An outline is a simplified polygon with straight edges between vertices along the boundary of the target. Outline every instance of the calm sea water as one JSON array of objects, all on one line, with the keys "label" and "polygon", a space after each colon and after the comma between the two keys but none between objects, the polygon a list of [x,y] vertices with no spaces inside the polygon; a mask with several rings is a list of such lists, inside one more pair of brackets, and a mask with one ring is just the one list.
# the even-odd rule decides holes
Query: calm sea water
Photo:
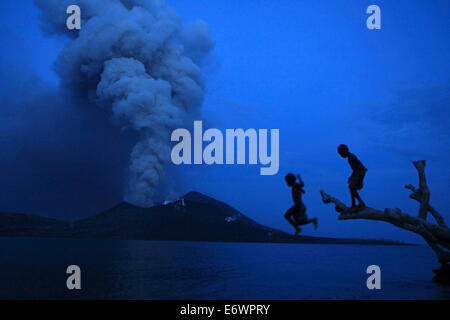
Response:
[{"label": "calm sea water", "polygon": [[[0,299],[293,299],[450,299],[450,288],[433,283],[431,269],[437,267],[435,257],[428,247],[410,247],[343,245],[256,244],[226,243],[166,242],[57,239],[0,238]],[[69,291],[66,287],[66,267],[73,264],[79,265],[82,271],[82,291]],[[366,286],[366,267],[373,264],[379,265],[382,272],[381,282],[382,290],[369,291]]]}]

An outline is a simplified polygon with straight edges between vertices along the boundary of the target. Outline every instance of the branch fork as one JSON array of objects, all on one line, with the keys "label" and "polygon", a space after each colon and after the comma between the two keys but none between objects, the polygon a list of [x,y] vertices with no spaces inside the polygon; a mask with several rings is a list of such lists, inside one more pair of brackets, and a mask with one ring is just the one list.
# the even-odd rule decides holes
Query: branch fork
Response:
[{"label": "branch fork", "polygon": [[[417,217],[404,213],[398,208],[392,209],[388,208],[383,211],[368,207],[360,209],[349,208],[340,200],[327,194],[325,191],[321,190],[322,201],[326,204],[335,204],[335,211],[339,213],[338,219],[342,220],[361,219],[383,221],[390,223],[398,227],[415,233],[421,236],[435,253],[440,263],[446,266],[450,261],[450,230],[447,226],[441,214],[434,209],[430,204],[430,192],[426,182],[425,169],[426,162],[423,160],[412,163],[418,172],[419,178],[419,189],[417,189],[411,184],[404,187],[412,191],[410,198],[420,202],[419,212]],[[426,221],[428,212],[435,219],[436,223]]]}]

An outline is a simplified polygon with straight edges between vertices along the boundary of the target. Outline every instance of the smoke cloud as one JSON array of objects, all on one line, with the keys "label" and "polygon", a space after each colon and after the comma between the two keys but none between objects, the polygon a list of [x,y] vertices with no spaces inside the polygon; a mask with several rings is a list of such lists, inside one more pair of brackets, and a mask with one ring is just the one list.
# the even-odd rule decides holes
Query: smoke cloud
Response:
[{"label": "smoke cloud", "polygon": [[130,158],[130,176],[125,198],[129,201],[142,206],[151,206],[154,194],[170,158],[170,133],[176,128],[197,115],[203,102],[205,85],[201,67],[204,60],[214,48],[214,42],[211,38],[208,25],[203,20],[187,24],[162,0],[106,0],[102,1],[78,0],[76,4],[80,6],[82,15],[82,27],[80,31],[67,30],[65,22],[67,17],[66,9],[74,1],[66,0],[35,0],[42,13],[42,28],[48,35],[66,35],[69,40],[56,61],[54,67],[61,80],[62,86],[83,97],[88,99],[96,105],[111,110],[113,119],[123,127],[131,127],[139,133],[140,138],[132,151]]}]

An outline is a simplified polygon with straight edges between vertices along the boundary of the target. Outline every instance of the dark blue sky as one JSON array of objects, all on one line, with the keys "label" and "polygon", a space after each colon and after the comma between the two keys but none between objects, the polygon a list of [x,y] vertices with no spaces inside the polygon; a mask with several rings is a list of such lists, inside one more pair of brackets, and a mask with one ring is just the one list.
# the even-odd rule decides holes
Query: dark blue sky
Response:
[{"label": "dark blue sky", "polygon": [[[450,132],[448,128],[450,93],[449,25],[450,5],[448,1],[253,1],[169,0],[177,12],[188,20],[200,18],[209,23],[216,46],[217,67],[207,69],[207,89],[203,118],[208,126],[219,128],[280,128],[280,173],[274,177],[259,176],[259,166],[171,167],[174,188],[180,194],[194,189],[225,201],[261,223],[291,231],[282,216],[291,204],[290,193],[282,178],[288,172],[302,173],[306,186],[305,200],[309,216],[319,216],[320,228],[315,233],[310,226],[305,228],[306,234],[326,236],[387,238],[420,241],[416,236],[382,223],[357,221],[338,222],[332,208],[321,204],[319,190],[323,189],[343,200],[349,201],[346,181],[351,172],[346,162],[336,154],[336,147],[341,143],[347,143],[369,170],[362,196],[370,206],[378,208],[393,207],[416,215],[418,208],[403,186],[410,183],[417,185],[417,174],[410,161],[426,158],[428,179],[432,195],[432,204],[448,219],[450,206],[445,191],[449,189]],[[129,153],[134,141],[133,133],[120,131],[99,111],[86,110],[80,105],[69,105],[54,92],[59,80],[52,70],[52,64],[66,40],[45,37],[39,29],[38,11],[30,1],[4,2],[0,2],[0,68],[2,76],[0,80],[0,210],[32,212],[60,218],[73,219],[95,213],[120,201]],[[382,14],[382,30],[367,30],[365,9],[372,4],[380,6]]]}]

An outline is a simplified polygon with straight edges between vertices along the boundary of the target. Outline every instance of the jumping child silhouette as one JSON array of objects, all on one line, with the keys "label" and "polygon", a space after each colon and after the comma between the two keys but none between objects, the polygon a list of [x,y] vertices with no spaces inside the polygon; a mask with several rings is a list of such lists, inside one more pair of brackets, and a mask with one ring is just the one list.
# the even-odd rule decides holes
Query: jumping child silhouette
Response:
[{"label": "jumping child silhouette", "polygon": [[309,220],[306,215],[306,208],[302,201],[302,193],[306,192],[303,190],[304,184],[302,180],[298,174],[297,176],[299,183],[296,182],[296,176],[290,173],[285,176],[285,180],[288,186],[291,187],[294,204],[285,214],[284,216],[286,219],[296,230],[295,235],[298,235],[302,230],[298,226],[313,223],[316,230],[317,229],[318,223],[318,219],[314,218]]},{"label": "jumping child silhouette", "polygon": [[[352,209],[361,209],[365,208],[365,204],[357,192],[363,188],[363,181],[367,170],[358,158],[353,154],[349,152],[349,147],[343,144],[338,147],[338,153],[344,158],[348,158],[348,162],[353,171],[351,176],[349,177],[348,181],[352,202]],[[359,204],[357,207],[355,199],[359,200]]]}]

